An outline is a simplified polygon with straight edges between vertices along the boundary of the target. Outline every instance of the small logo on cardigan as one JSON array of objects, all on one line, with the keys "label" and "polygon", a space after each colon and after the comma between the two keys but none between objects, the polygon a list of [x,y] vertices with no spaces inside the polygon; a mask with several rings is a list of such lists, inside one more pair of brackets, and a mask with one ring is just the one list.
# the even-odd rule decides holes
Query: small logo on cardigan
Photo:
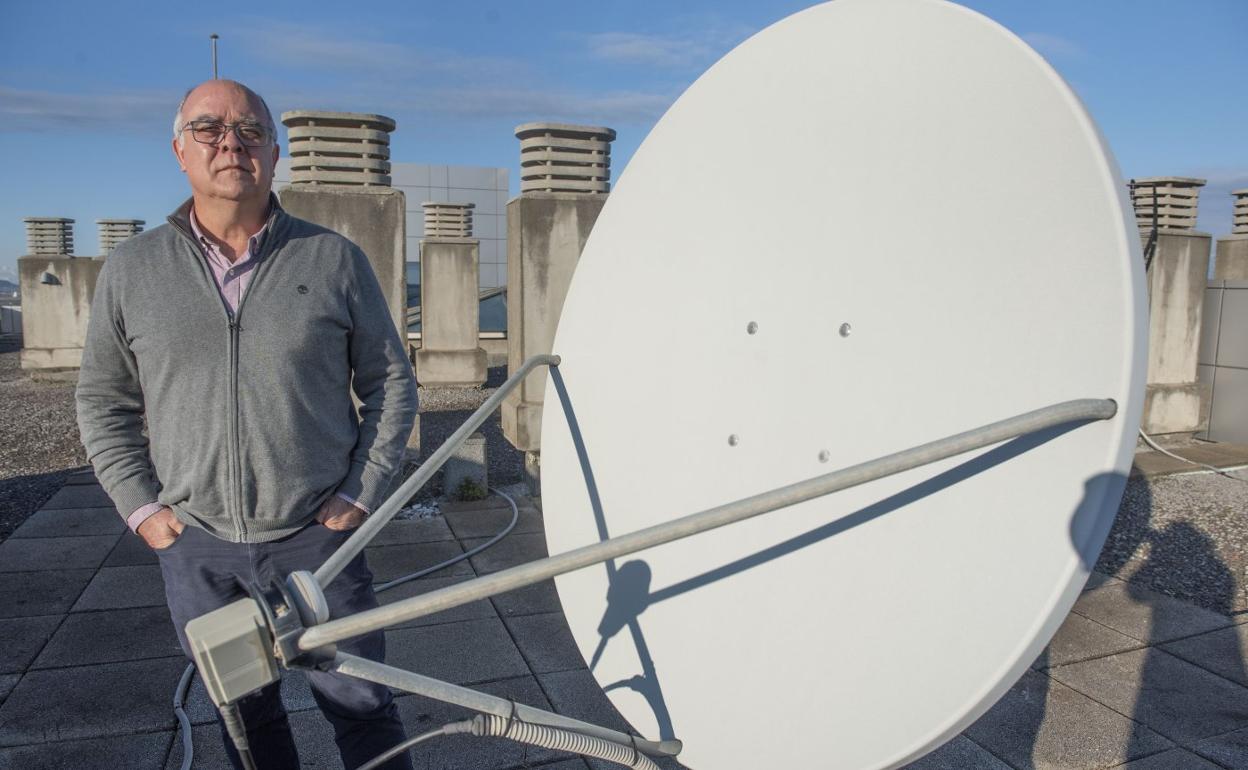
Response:
[{"label": "small logo on cardigan", "polygon": [[300,284],[296,288],[297,292],[302,295],[306,295],[309,291],[308,286]]}]

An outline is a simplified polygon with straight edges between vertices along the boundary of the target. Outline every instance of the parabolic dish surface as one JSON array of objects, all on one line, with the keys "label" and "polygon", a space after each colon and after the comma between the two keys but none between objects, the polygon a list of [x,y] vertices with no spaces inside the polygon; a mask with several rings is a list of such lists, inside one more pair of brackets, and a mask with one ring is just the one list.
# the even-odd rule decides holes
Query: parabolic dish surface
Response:
[{"label": "parabolic dish surface", "polygon": [[698,79],[657,124],[622,175],[588,241],[567,297],[554,346],[585,463],[552,378],[547,381],[542,439],[543,498],[549,548],[558,553],[1066,400],[1111,397],[1120,405],[1116,418],[998,445],[562,577],[556,584],[577,643],[609,697],[643,736],[683,739],[682,763],[699,770],[772,767],[877,768],[900,766],[943,743],[991,706],[1041,651],[1076,599],[1110,527],[1131,460],[1143,394],[1145,291],[1134,219],[1111,154],[1072,91],[1044,60],[1006,29],[962,7],[929,0],[836,0],[789,17],[744,42]]}]

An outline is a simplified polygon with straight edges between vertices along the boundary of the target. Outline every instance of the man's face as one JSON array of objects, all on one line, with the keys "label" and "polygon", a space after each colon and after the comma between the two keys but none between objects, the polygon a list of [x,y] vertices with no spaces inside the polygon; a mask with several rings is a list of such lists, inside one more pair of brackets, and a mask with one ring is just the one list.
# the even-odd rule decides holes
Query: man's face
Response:
[{"label": "man's face", "polygon": [[[173,141],[173,151],[197,198],[214,198],[238,202],[267,201],[278,153],[275,137],[270,143],[260,147],[247,147],[234,130],[227,130],[217,145],[197,142],[191,130],[187,127]],[[242,122],[255,123],[267,128],[267,120],[263,107],[246,93],[232,84],[211,81],[198,87],[189,95],[182,109],[183,125],[199,121],[209,121],[230,125]]]}]

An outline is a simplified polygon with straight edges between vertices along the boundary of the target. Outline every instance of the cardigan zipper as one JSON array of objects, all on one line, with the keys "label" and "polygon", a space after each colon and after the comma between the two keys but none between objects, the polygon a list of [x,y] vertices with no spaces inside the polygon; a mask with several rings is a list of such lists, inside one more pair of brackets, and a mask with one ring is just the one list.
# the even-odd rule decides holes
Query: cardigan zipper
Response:
[{"label": "cardigan zipper", "polygon": [[239,541],[244,541],[246,529],[242,508],[243,496],[242,492],[241,443],[239,432],[238,380],[239,376],[239,326],[236,313],[230,313],[227,306],[229,335],[230,366],[229,411],[227,431],[229,452],[229,466],[232,479],[231,490],[235,511],[232,513]]},{"label": "cardigan zipper", "polygon": [[254,258],[258,261],[246,291],[240,299],[238,309],[231,310],[214,278],[211,274],[201,245],[197,243],[192,233],[187,231],[178,220],[171,216],[167,220],[190,244],[201,258],[196,260],[211,289],[221,303],[227,319],[229,364],[229,400],[227,422],[227,473],[230,477],[229,482],[231,499],[227,500],[228,514],[235,526],[237,540],[242,543],[247,532],[243,510],[243,491],[240,430],[239,425],[239,348],[241,327],[239,318],[247,297],[254,288],[267,258],[267,245],[273,242],[271,236],[277,213],[275,209],[268,220],[265,239]]},{"label": "cardigan zipper", "polygon": [[257,284],[264,273],[270,251],[269,244],[274,242],[272,226],[276,217],[276,211],[270,218],[264,239],[253,258],[257,262],[247,288],[240,298],[237,309],[230,315],[231,345],[231,373],[232,405],[231,416],[234,439],[232,447],[234,458],[235,500],[238,513],[237,523],[240,541],[247,535],[246,520],[243,514],[243,493],[240,426],[239,391],[240,334],[243,330],[241,323],[241,315],[248,297],[254,292]]}]

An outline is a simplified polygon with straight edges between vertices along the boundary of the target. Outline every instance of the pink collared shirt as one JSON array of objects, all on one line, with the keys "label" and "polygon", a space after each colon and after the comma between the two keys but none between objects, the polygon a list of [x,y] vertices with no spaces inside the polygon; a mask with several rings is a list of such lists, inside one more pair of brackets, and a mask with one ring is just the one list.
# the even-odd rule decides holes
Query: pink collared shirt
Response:
[{"label": "pink collared shirt", "polygon": [[[267,229],[267,223],[248,238],[247,249],[232,262],[223,253],[218,245],[202,231],[192,207],[189,217],[192,230],[213,276],[217,288],[231,315],[236,314],[257,265],[256,256]],[[127,525],[135,534],[144,521],[163,507],[161,503],[154,501],[137,508],[127,518]],[[372,512],[345,494],[338,493],[338,497],[354,505],[367,513]]]},{"label": "pink collared shirt", "polygon": [[189,217],[192,231],[204,254],[222,298],[230,309],[231,315],[236,314],[244,294],[257,264],[255,257],[267,228],[267,222],[257,232],[250,236],[247,242],[247,249],[232,262],[224,255],[218,244],[204,234],[192,207]]}]

